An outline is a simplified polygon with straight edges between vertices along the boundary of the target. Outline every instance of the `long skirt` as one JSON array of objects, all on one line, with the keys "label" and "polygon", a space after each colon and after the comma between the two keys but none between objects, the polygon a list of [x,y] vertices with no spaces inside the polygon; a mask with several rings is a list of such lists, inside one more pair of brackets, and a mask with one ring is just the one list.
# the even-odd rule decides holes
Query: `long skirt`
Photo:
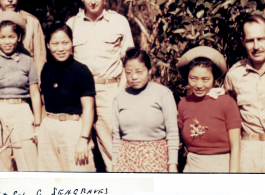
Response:
[{"label": "long skirt", "polygon": [[183,172],[189,172],[194,173],[203,172],[207,173],[211,172],[220,173],[228,173],[229,171],[230,153],[223,154],[203,155],[190,152],[189,151],[187,158],[187,164],[186,164]]},{"label": "long skirt", "polygon": [[88,164],[79,166],[75,164],[75,148],[80,138],[81,133],[82,129],[82,118],[78,121],[74,121],[70,120],[66,121],[61,121],[47,117],[43,121],[41,125],[39,134],[38,139],[38,151],[39,167],[39,171],[46,171],[69,172],[95,172],[95,165],[92,151],[94,147],[94,142],[93,144],[92,138],[87,145],[89,154],[88,155]]},{"label": "long skirt", "polygon": [[[38,166],[37,147],[35,143],[33,143],[32,138],[34,133],[34,129],[33,125],[34,119],[31,109],[27,103],[17,104],[0,103],[0,114],[1,128],[0,141],[0,150],[2,149],[0,156],[0,171],[14,171],[14,169],[20,171],[37,171]],[[4,150],[3,145],[8,145],[11,144],[10,147]],[[13,162],[15,162],[15,167]],[[10,135],[8,139],[9,133]]]},{"label": "long skirt", "polygon": [[152,141],[130,141],[122,140],[119,148],[117,160],[117,172],[167,172],[168,153],[166,140],[162,140]]}]

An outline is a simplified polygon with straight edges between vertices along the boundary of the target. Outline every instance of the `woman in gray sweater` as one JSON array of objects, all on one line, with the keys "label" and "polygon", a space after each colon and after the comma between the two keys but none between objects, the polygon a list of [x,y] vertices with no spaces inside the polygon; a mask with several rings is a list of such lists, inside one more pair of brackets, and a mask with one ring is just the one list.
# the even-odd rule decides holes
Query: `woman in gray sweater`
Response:
[{"label": "woman in gray sweater", "polygon": [[149,81],[149,77],[151,70],[150,58],[144,51],[133,48],[127,51],[124,62],[125,71],[129,87],[122,91],[114,98],[112,112],[113,110],[113,154],[112,161],[113,165],[112,172],[177,172],[178,153],[179,145],[179,137],[177,121],[177,111],[176,104],[171,91],[164,86]]}]

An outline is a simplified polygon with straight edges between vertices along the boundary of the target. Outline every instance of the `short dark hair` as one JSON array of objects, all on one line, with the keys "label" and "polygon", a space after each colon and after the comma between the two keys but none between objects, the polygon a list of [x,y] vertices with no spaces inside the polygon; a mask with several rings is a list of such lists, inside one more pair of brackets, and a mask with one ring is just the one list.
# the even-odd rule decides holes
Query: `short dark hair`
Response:
[{"label": "short dark hair", "polygon": [[24,35],[24,31],[20,26],[15,23],[11,21],[2,21],[0,24],[0,29],[3,27],[7,26],[11,26],[13,30],[17,35],[18,37],[21,36],[20,42],[22,42]]},{"label": "short dark hair", "polygon": [[51,25],[48,30],[46,35],[45,40],[46,44],[50,42],[51,36],[55,33],[59,31],[62,31],[66,33],[70,39],[72,41],[73,41],[73,37],[71,28],[67,25],[65,23],[59,22],[60,23],[55,23],[51,24]]},{"label": "short dark hair", "polygon": [[47,61],[52,63],[54,61],[54,57],[52,55],[50,51],[47,47],[47,45],[50,41],[53,34],[59,31],[61,31],[65,32],[68,36],[70,38],[71,42],[73,41],[73,37],[71,28],[67,25],[65,23],[59,22],[60,23],[55,23],[51,24],[51,25],[47,31],[47,33],[45,39],[47,54]]},{"label": "short dark hair", "polygon": [[125,68],[126,63],[128,60],[137,59],[140,61],[138,62],[143,62],[148,70],[152,69],[151,68],[151,63],[149,55],[143,50],[141,50],[137,48],[131,48],[127,50],[123,61],[124,65]]},{"label": "short dark hair", "polygon": [[197,66],[208,68],[211,68],[212,69],[212,73],[214,78],[214,80],[218,79],[218,75],[220,75],[220,71],[221,72],[219,68],[209,59],[204,57],[200,57],[193,59],[188,65],[188,69],[187,74],[183,77],[187,79],[188,82],[188,75],[190,70]]},{"label": "short dark hair", "polygon": [[263,16],[259,15],[252,15],[248,17],[247,17],[245,21],[243,22],[242,29],[242,37],[245,38],[244,27],[246,23],[256,23],[260,24],[260,20],[261,21],[265,24],[265,20]]}]

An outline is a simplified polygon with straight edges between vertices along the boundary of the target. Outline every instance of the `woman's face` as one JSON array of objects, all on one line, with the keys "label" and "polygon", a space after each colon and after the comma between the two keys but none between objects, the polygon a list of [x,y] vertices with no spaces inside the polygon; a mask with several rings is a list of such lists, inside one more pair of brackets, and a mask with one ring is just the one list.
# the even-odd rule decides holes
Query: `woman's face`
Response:
[{"label": "woman's face", "polygon": [[52,34],[51,38],[47,46],[49,48],[52,55],[55,59],[55,60],[59,62],[63,62],[67,60],[70,56],[72,52],[72,42],[68,35],[63,31],[61,30]]},{"label": "woman's face", "polygon": [[18,36],[16,32],[14,32],[13,27],[9,25],[8,25],[0,28],[0,47],[1,51],[7,55],[9,55],[13,54],[17,47],[19,40],[20,42],[20,37]]},{"label": "woman's face", "polygon": [[210,90],[213,86],[214,77],[213,76],[212,72],[212,68],[206,67],[196,66],[190,70],[188,76],[188,81],[190,88],[191,91],[195,96],[200,97],[204,97]]},{"label": "woman's face", "polygon": [[128,60],[125,65],[125,71],[128,83],[133,89],[140,89],[144,87],[148,82],[149,78],[149,74],[151,74],[151,70],[148,70],[144,63],[139,61],[138,59],[130,59],[132,60]]}]

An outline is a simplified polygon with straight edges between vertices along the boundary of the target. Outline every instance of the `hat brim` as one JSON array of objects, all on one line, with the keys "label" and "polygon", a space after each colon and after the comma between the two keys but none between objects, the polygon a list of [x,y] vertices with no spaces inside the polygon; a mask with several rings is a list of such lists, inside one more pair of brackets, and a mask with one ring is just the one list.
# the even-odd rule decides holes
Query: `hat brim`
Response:
[{"label": "hat brim", "polygon": [[17,13],[13,11],[2,11],[0,14],[0,23],[4,21],[11,21],[18,25],[23,29],[24,33],[26,32],[26,25],[22,17]]},{"label": "hat brim", "polygon": [[188,73],[189,69],[188,64],[193,60],[196,58],[200,57],[204,57],[210,59],[219,70],[217,74],[216,76],[215,74],[215,79],[218,79],[223,76],[226,72],[227,71],[226,62],[222,54],[218,51],[217,50],[207,46],[199,46],[194,48],[193,48],[188,51],[181,57],[176,65],[179,72],[181,76],[185,79],[188,79],[186,78],[185,78]]}]

